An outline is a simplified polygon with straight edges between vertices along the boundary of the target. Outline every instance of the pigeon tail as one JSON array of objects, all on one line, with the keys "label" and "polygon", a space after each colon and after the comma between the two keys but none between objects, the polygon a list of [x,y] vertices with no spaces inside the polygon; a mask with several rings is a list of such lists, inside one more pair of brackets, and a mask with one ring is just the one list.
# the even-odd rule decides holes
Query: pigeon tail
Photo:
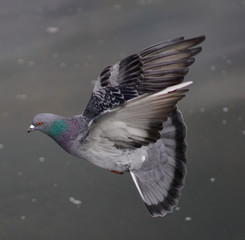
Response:
[{"label": "pigeon tail", "polygon": [[172,212],[174,207],[178,204],[178,200],[180,196],[180,192],[184,185],[186,174],[186,157],[185,155],[187,146],[185,141],[186,133],[186,127],[183,121],[181,111],[175,110],[165,123],[163,123],[163,129],[161,133],[161,138],[154,144],[150,145],[147,155],[148,156],[142,167],[140,169],[132,171],[131,175],[142,198],[148,210],[153,217],[164,217],[168,212]]}]

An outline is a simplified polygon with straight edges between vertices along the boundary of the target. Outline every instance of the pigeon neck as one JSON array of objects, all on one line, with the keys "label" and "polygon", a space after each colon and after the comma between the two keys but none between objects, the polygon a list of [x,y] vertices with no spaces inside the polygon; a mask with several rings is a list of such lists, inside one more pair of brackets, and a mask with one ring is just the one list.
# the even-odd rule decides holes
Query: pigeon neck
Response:
[{"label": "pigeon neck", "polygon": [[81,128],[85,127],[84,126],[82,119],[78,116],[73,116],[75,117],[64,118],[60,118],[54,121],[51,125],[49,131],[49,136],[55,140],[62,148],[68,152],[69,152],[74,141],[78,136],[80,132]]},{"label": "pigeon neck", "polygon": [[61,139],[64,133],[68,128],[68,124],[66,120],[65,122],[65,119],[60,118],[56,120],[51,124],[51,125],[49,130],[50,134],[51,137],[59,139],[60,137]]}]

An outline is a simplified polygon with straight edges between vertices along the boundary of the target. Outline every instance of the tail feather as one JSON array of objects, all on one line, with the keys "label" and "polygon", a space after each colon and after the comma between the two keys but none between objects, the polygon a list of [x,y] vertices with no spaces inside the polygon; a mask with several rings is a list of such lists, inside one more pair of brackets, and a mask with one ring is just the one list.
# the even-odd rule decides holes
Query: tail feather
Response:
[{"label": "tail feather", "polygon": [[163,129],[161,133],[161,139],[157,141],[157,143],[150,145],[147,154],[146,160],[140,169],[132,171],[131,175],[142,198],[148,210],[153,217],[161,216],[161,217],[165,216],[168,212],[172,212],[174,207],[178,204],[181,190],[183,188],[186,175],[186,156],[185,156],[187,145],[185,141],[186,133],[186,127],[183,121],[181,111],[175,110],[169,118],[163,125]]}]

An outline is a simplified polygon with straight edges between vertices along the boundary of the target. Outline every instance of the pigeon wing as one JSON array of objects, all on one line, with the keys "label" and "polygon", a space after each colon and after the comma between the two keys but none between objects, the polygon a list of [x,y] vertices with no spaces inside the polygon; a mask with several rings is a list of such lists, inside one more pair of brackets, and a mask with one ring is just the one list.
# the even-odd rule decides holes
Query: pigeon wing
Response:
[{"label": "pigeon wing", "polygon": [[200,47],[194,47],[203,41],[205,39],[204,35],[196,38],[186,39],[182,37],[166,41],[147,48],[135,54],[131,55],[120,61],[114,65],[106,67],[101,73],[97,81],[88,105],[83,114],[88,120],[91,120],[102,112],[116,107],[131,99],[146,93],[153,93],[158,92],[168,87],[181,83],[189,70],[189,66],[194,63],[194,56],[200,52],[202,48]]},{"label": "pigeon wing", "polygon": [[201,51],[201,47],[193,48],[192,47],[202,42],[206,38],[203,36],[185,40],[183,37],[156,44],[143,50],[136,54],[131,55],[115,64],[104,69],[100,75],[95,85],[94,92],[98,92],[101,88],[123,86],[137,88],[139,95],[149,92],[154,92],[159,91],[169,86],[177,84],[183,81],[184,76],[188,73],[188,66],[194,63],[194,58],[192,57]]},{"label": "pigeon wing", "polygon": [[156,142],[160,137],[160,132],[162,129],[162,123],[166,121],[171,114],[177,102],[184,97],[184,93],[189,90],[183,88],[191,84],[193,82],[186,82],[168,88],[154,94],[146,94],[133,99],[118,107],[111,110],[106,111],[91,121],[87,137],[90,141],[91,139],[96,140],[105,138],[113,142],[115,147],[122,148],[137,148]]}]

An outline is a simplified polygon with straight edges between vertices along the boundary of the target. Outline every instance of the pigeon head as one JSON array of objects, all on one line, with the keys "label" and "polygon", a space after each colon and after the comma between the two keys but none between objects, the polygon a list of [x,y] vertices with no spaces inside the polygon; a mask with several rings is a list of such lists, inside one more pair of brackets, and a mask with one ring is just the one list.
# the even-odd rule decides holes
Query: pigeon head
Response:
[{"label": "pigeon head", "polygon": [[34,116],[32,123],[27,131],[28,133],[36,130],[44,133],[50,137],[58,143],[62,148],[68,152],[70,152],[73,142],[81,132],[81,127],[87,127],[80,121],[82,121],[80,117],[64,117],[57,115],[49,113],[41,113]]},{"label": "pigeon head", "polygon": [[28,133],[33,131],[36,130],[40,131],[46,134],[55,139],[58,139],[62,137],[62,136],[66,131],[68,127],[68,125],[64,118],[60,116],[54,114],[46,113],[41,113],[34,116],[32,123],[27,132],[29,132]]}]

